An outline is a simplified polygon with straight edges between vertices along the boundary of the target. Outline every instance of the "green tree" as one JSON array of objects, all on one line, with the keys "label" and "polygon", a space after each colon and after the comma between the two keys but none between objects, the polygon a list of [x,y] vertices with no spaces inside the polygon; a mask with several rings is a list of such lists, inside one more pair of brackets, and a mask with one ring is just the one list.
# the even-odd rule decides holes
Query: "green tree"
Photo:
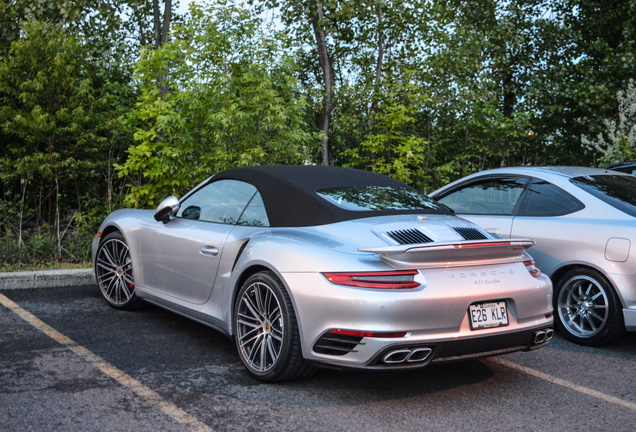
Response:
[{"label": "green tree", "polygon": [[551,32],[544,32],[545,38],[538,43],[551,45],[550,55],[545,57],[542,66],[535,76],[533,91],[527,95],[539,114],[533,124],[535,139],[543,144],[538,153],[542,163],[556,164],[594,165],[599,153],[583,144],[581,136],[594,137],[604,131],[606,121],[616,121],[618,117],[618,101],[616,96],[619,91],[627,89],[629,80],[636,75],[636,0],[552,0],[550,4],[552,15]]},{"label": "green tree", "polygon": [[604,120],[605,131],[601,132],[594,138],[582,137],[582,143],[592,150],[595,150],[601,154],[599,161],[602,164],[607,164],[629,160],[633,160],[636,156],[636,86],[633,79],[630,79],[626,90],[618,91],[617,98],[619,104],[618,113],[618,121],[611,119]]},{"label": "green tree", "polygon": [[[272,30],[263,31],[263,23],[246,9],[222,3],[216,3],[204,8],[195,6],[191,8],[189,18],[184,25],[175,27],[173,42],[166,43],[157,50],[145,50],[137,67],[136,79],[141,91],[140,99],[127,121],[134,130],[136,145],[130,147],[127,161],[119,166],[119,173],[127,179],[131,187],[128,203],[137,207],[154,206],[167,195],[183,193],[197,181],[215,172],[235,166],[280,163],[306,163],[317,143],[317,134],[307,132],[307,126],[303,119],[306,103],[294,78],[295,65],[283,51],[286,39]],[[156,78],[164,74],[168,92],[161,92],[156,85]]]},{"label": "green tree", "polygon": [[113,193],[112,161],[121,153],[122,144],[126,141],[119,128],[119,119],[126,110],[131,94],[124,75],[111,68],[103,69],[91,61],[90,49],[79,39],[69,35],[57,25],[34,21],[25,24],[23,37],[12,43],[10,52],[0,60],[0,97],[2,101],[0,112],[0,123],[4,150],[0,155],[0,173],[7,196],[21,195],[21,225],[24,218],[31,217],[31,225],[40,226],[44,223],[54,228],[60,252],[62,238],[72,215],[82,210],[88,199]]}]

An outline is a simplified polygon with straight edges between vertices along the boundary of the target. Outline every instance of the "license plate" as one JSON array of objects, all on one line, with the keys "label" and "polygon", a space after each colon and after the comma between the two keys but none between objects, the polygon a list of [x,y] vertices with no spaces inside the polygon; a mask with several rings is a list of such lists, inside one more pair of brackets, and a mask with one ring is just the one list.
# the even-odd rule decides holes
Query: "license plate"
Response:
[{"label": "license plate", "polygon": [[471,330],[475,330],[506,326],[509,324],[508,317],[508,313],[505,301],[495,301],[493,302],[479,303],[470,305],[468,313],[469,315],[469,321]]}]

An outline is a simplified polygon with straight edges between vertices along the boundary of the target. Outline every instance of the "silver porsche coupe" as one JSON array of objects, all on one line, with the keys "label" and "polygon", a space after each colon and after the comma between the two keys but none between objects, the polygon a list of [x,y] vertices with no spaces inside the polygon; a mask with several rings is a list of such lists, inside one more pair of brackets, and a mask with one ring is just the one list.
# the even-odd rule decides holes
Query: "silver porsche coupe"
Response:
[{"label": "silver porsche coupe", "polygon": [[534,244],[530,239],[499,239],[462,218],[403,183],[375,173],[344,168],[309,166],[263,166],[231,169],[208,178],[180,199],[168,197],[154,211],[130,209],[116,210],[104,220],[93,243],[92,253],[96,280],[105,300],[114,308],[131,309],[142,299],[213,327],[234,340],[240,358],[251,375],[268,382],[294,379],[309,375],[318,366],[373,369],[402,369],[544,347],[553,335],[552,282],[538,270],[525,250]]}]

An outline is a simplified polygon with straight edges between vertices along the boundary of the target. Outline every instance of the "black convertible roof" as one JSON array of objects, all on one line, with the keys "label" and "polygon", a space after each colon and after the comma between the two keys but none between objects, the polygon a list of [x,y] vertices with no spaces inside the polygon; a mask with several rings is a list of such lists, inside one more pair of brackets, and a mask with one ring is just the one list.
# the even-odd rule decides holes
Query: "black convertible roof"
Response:
[{"label": "black convertible roof", "polygon": [[240,180],[253,185],[258,189],[263,199],[271,227],[295,227],[321,225],[366,217],[394,214],[422,213],[426,212],[445,213],[442,211],[426,210],[353,211],[342,209],[317,195],[317,190],[341,187],[370,186],[405,188],[410,190],[414,189],[399,181],[376,173],[348,168],[317,166],[274,165],[268,166],[241,167],[222,172],[212,177],[211,182],[226,179]]}]

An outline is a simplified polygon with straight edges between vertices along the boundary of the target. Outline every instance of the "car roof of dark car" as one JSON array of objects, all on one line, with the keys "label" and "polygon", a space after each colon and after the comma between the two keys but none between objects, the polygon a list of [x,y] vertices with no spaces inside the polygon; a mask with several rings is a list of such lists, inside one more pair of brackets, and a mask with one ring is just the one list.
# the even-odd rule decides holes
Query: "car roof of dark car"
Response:
[{"label": "car roof of dark car", "polygon": [[633,170],[636,169],[636,161],[624,161],[626,162],[622,162],[614,163],[603,168],[614,170],[632,173]]},{"label": "car roof of dark car", "polygon": [[234,168],[214,175],[209,182],[227,179],[239,180],[254,185],[261,194],[268,216],[271,227],[295,227],[321,225],[366,217],[396,214],[423,213],[438,213],[445,214],[445,210],[393,210],[371,211],[352,211],[341,208],[321,197],[315,192],[325,189],[344,187],[359,187],[370,186],[404,188],[414,190],[409,186],[399,181],[377,173],[349,168],[305,165],[272,165]]}]

